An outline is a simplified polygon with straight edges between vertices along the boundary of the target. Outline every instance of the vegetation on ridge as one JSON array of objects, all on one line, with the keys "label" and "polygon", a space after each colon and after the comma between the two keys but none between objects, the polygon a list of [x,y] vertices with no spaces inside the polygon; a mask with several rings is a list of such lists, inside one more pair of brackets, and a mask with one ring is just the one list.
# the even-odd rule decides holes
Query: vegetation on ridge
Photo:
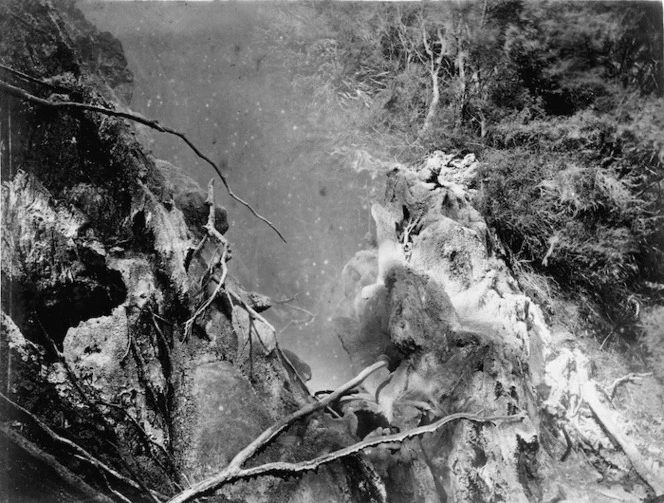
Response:
[{"label": "vegetation on ridge", "polygon": [[[333,2],[279,6],[262,27],[263,39],[272,46],[271,63],[287,67],[294,87],[327,113],[319,126],[331,129],[338,144],[350,144],[406,163],[434,150],[474,152],[482,162],[476,204],[507,247],[514,268],[539,273],[553,290],[580,302],[587,320],[607,334],[643,335],[652,353],[661,341],[661,326],[649,318],[650,309],[664,301],[664,191],[664,119],[662,69],[662,6],[651,2],[526,2],[519,0],[488,0],[450,4],[400,4],[359,6]],[[340,127],[333,110],[351,120],[355,128]]]}]

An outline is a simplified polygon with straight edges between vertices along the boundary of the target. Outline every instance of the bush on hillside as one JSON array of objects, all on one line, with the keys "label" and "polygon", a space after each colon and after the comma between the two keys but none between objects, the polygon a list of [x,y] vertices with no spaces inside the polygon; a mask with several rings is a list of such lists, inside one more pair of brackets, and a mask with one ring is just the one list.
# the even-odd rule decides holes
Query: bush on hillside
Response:
[{"label": "bush on hillside", "polygon": [[550,277],[572,295],[576,292],[592,299],[605,319],[613,325],[629,325],[633,330],[640,304],[657,301],[659,294],[647,285],[664,282],[664,252],[662,224],[664,217],[664,143],[659,134],[664,114],[660,100],[632,110],[628,116],[602,115],[586,112],[567,118],[502,126],[495,131],[494,147],[484,153],[481,188],[478,199],[480,209],[512,252],[516,261],[527,261],[537,271]]}]

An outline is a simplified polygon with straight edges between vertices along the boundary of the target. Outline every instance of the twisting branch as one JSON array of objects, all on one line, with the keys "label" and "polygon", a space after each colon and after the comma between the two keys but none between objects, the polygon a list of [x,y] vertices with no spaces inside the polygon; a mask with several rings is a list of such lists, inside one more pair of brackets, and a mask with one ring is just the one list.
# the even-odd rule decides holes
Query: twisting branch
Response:
[{"label": "twisting branch", "polygon": [[280,462],[269,463],[246,469],[238,469],[228,473],[224,479],[210,483],[216,477],[195,485],[192,489],[182,492],[167,503],[185,503],[209,493],[221,487],[222,485],[263,475],[287,475],[292,476],[315,470],[326,464],[358,453],[366,449],[387,443],[402,443],[406,440],[434,432],[450,422],[463,419],[475,422],[482,423],[501,421],[514,421],[521,420],[525,417],[525,413],[509,416],[503,416],[483,417],[478,415],[466,413],[459,413],[450,415],[430,424],[395,434],[379,437],[374,437],[311,460],[298,463]]},{"label": "twisting branch", "polygon": [[269,474],[288,474],[293,475],[308,471],[316,470],[321,466],[342,458],[358,453],[366,449],[387,443],[402,443],[406,440],[418,437],[427,433],[433,433],[446,424],[454,421],[463,419],[475,422],[482,423],[501,421],[520,421],[526,416],[523,412],[517,415],[484,417],[475,414],[465,413],[459,413],[446,416],[433,423],[395,434],[371,438],[334,452],[316,458],[308,461],[297,463],[279,462],[271,463],[248,469],[242,470],[234,480],[244,479]]},{"label": "twisting branch", "polygon": [[222,181],[230,197],[244,206],[257,218],[265,223],[276,232],[283,241],[288,242],[274,224],[260,214],[247,202],[235,194],[231,188],[227,179],[216,164],[204,154],[187,138],[185,134],[161,124],[157,121],[144,118],[137,114],[109,109],[104,107],[69,101],[53,101],[37,97],[0,79],[0,88],[9,94],[25,101],[52,108],[70,110],[78,110],[94,112],[109,116],[119,117],[140,123],[158,131],[170,134],[178,137],[185,142],[196,155],[211,166]]},{"label": "twisting branch", "polygon": [[[243,473],[256,469],[241,470],[242,465],[250,459],[288,426],[298,420],[318,410],[322,409],[339,398],[348,391],[362,383],[372,373],[386,366],[386,362],[380,361],[368,367],[351,380],[320,401],[307,404],[302,408],[277,422],[266,430],[239,453],[234,458],[224,470],[218,474],[194,485],[189,489],[180,493],[170,500],[169,503],[184,503],[215,490],[225,484],[248,476]],[[248,477],[262,474],[256,473]]]}]

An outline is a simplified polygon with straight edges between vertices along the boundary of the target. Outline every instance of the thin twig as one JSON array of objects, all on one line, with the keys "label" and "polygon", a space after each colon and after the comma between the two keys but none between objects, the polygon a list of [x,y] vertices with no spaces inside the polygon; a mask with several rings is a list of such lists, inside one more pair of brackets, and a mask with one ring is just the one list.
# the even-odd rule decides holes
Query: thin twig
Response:
[{"label": "thin twig", "polygon": [[614,331],[612,329],[606,337],[605,337],[600,346],[600,351],[603,350],[604,345],[605,345],[609,338],[613,335]]},{"label": "thin twig", "polygon": [[263,317],[257,312],[235,292],[231,290],[229,290],[230,295],[241,304],[244,309],[252,316],[266,325],[270,329],[274,332],[277,332],[272,324],[271,324]]},{"label": "thin twig", "polygon": [[[244,301],[240,295],[230,289],[227,293],[231,305],[233,304],[231,296],[237,300],[247,312],[250,320],[249,343],[251,343],[251,333],[252,327],[264,349],[268,349],[267,348],[253,322],[254,319],[263,323],[276,334],[276,329],[263,317]],[[299,372],[282,350],[275,336],[275,343],[276,349],[279,355],[286,364],[293,372],[302,388],[313,400],[318,400],[311,392]],[[277,302],[283,304],[296,299],[297,293],[292,298]],[[251,356],[252,346],[250,346],[250,365],[252,365]],[[334,415],[339,415],[331,409],[327,409]],[[308,321],[312,321],[316,316],[309,312],[313,317]]]},{"label": "thin twig", "polygon": [[204,303],[201,307],[197,309],[193,316],[185,323],[184,340],[186,341],[192,330],[195,321],[210,305],[215,299],[223,287],[228,271],[225,261],[227,253],[227,249],[225,246],[222,255],[222,273],[213,292]]},{"label": "thin twig", "polygon": [[[297,379],[303,390],[312,398],[317,401],[317,396],[313,395],[311,391],[295,366],[286,355],[281,348],[277,342],[276,346],[279,354],[283,360],[292,371],[295,375]],[[337,416],[338,415],[333,409],[327,409]]]},{"label": "thin twig", "polygon": [[198,254],[203,247],[207,241],[208,237],[209,236],[205,235],[203,237],[198,244],[194,250],[190,249],[191,253],[187,255],[188,260],[185,261],[185,269],[188,270],[191,260],[194,256]]},{"label": "thin twig", "polygon": [[123,118],[140,123],[158,131],[170,134],[178,137],[185,142],[196,155],[211,166],[222,181],[230,197],[244,206],[257,218],[265,223],[276,232],[283,242],[288,242],[274,224],[260,214],[247,202],[235,194],[231,188],[227,179],[218,166],[210,158],[205,155],[181,132],[160,124],[155,120],[150,120],[133,113],[114,110],[108,108],[76,102],[64,101],[52,101],[35,96],[0,79],[0,89],[22,100],[32,102],[45,107],[89,111],[111,116]]},{"label": "thin twig", "polygon": [[143,384],[146,391],[146,395],[150,400],[157,411],[160,412],[163,423],[164,429],[170,437],[169,423],[168,420],[171,416],[170,412],[168,408],[168,404],[159,399],[159,393],[155,389],[146,373],[147,366],[143,357],[139,346],[134,337],[131,338],[133,354],[136,364],[136,369],[139,380]]},{"label": "thin twig", "polygon": [[[105,483],[107,488],[110,492],[124,503],[130,503],[132,502],[119,492],[112,488],[106,476],[103,472],[100,472],[101,475]],[[76,455],[74,456],[80,460],[80,456]]]},{"label": "thin twig", "polygon": [[152,458],[156,463],[169,478],[169,481],[179,490],[183,488],[175,481],[170,479],[174,472],[177,478],[177,475],[175,467],[175,462],[164,446],[153,440],[150,436],[140,424],[137,419],[132,416],[126,408],[126,407],[104,401],[99,401],[102,405],[119,410],[123,413],[125,417],[129,420],[140,433],[147,443],[157,448],[166,459],[171,466],[170,472],[159,459],[155,457]]},{"label": "thin twig", "polygon": [[[172,360],[169,342],[161,329],[158,324],[156,320],[157,316],[150,307],[149,310],[152,317],[152,321],[156,331],[161,340],[165,347],[166,357],[169,362]],[[164,318],[159,318],[162,319]]]},{"label": "thin twig", "polygon": [[[3,451],[10,449],[8,439],[23,451],[22,456],[30,456],[31,462],[41,473],[45,473],[49,469],[49,478],[56,474],[70,489],[80,493],[79,498],[85,495],[85,501],[94,501],[100,503],[117,503],[101,491],[87,483],[81,476],[73,472],[65,465],[59,459],[28,439],[22,432],[12,428],[9,423],[1,423],[0,428],[0,440],[3,446]],[[102,472],[98,472],[106,483],[108,491],[113,492]],[[125,497],[124,502],[131,503]],[[5,478],[6,482],[10,480]],[[7,470],[11,467],[7,466]]]},{"label": "thin twig", "polygon": [[315,319],[317,315],[316,313],[312,313],[312,312],[298,306],[293,305],[285,303],[284,306],[291,309],[304,313],[310,318],[307,321],[301,320],[301,322],[309,323]]},{"label": "thin twig", "polygon": [[[229,302],[233,305],[232,298],[235,298],[249,314],[250,324],[249,336],[250,352],[250,365],[253,365],[251,353],[252,349],[251,342],[251,333],[252,327],[264,349],[268,349],[267,348],[253,322],[254,319],[263,322],[276,335],[276,329],[263,317],[244,301],[240,295],[230,289],[227,293],[229,298]],[[311,393],[311,391],[297,369],[290,360],[283,352],[276,337],[275,338],[275,346],[279,355],[286,364],[293,372],[302,388],[310,397],[317,401],[317,397]],[[326,408],[331,414],[338,417],[338,415],[332,408]],[[308,322],[312,321],[316,316],[311,313],[313,317]],[[296,299],[297,293],[291,300]],[[251,372],[252,367],[249,368]],[[290,321],[289,324],[294,322]]]},{"label": "thin twig", "polygon": [[300,292],[294,293],[291,297],[283,299],[271,299],[271,300],[273,304],[286,304],[295,300],[297,300],[297,296],[298,297]]},{"label": "thin twig", "polygon": [[[228,268],[226,264],[226,260],[229,248],[229,244],[226,238],[216,229],[215,222],[214,191],[214,178],[208,184],[208,193],[205,203],[209,208],[208,220],[205,227],[209,237],[214,238],[219,241],[222,248],[222,252],[218,262],[221,267],[221,274],[217,281],[217,285],[213,292],[203,304],[185,324],[184,336],[185,341],[191,333],[196,318],[202,314],[211,304],[215,300],[225,283],[228,272]],[[201,248],[199,244],[198,251]],[[212,264],[209,269],[212,269]]]}]

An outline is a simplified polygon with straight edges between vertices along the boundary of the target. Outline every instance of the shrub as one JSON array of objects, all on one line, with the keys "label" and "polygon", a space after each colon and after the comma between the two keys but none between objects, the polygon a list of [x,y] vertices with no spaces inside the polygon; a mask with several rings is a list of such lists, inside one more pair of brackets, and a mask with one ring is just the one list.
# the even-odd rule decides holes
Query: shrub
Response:
[{"label": "shrub", "polygon": [[479,208],[511,251],[515,261],[526,261],[538,272],[549,276],[572,296],[577,294],[592,299],[604,319],[614,325],[627,325],[632,335],[637,332],[635,298],[647,303],[655,302],[662,295],[647,285],[664,282],[664,258],[662,222],[664,215],[664,189],[659,185],[664,175],[664,143],[655,131],[663,121],[661,104],[647,103],[629,107],[635,112],[626,117],[585,112],[563,119],[516,124],[511,128],[505,123],[497,129],[493,144],[501,148],[487,149],[483,158],[482,181],[478,199]]}]

